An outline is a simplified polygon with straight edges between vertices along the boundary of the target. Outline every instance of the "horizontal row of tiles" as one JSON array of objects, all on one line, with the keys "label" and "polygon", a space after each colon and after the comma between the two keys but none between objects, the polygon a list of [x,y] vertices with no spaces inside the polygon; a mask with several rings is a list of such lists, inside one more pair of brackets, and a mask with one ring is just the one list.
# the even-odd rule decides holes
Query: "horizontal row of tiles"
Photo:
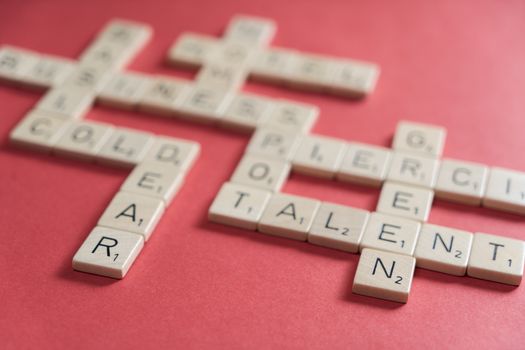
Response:
[{"label": "horizontal row of tiles", "polygon": [[[309,132],[320,114],[317,106],[285,100],[261,97],[251,94],[236,93],[208,83],[196,84],[180,79],[152,76],[150,77],[144,74],[115,72],[108,69],[92,69],[93,66],[79,66],[74,70],[71,63],[65,63],[60,59],[47,56],[35,61],[34,66],[45,64],[50,71],[30,69],[28,75],[10,74],[3,74],[0,63],[0,76],[14,83],[33,87],[52,86],[35,108],[70,118],[80,119],[89,111],[96,99],[100,104],[123,109],[135,109],[160,115],[186,118],[203,123],[218,123],[225,127],[241,131],[249,132],[261,125],[273,125],[296,131]],[[16,50],[3,48],[0,52],[0,62],[7,59]],[[67,76],[71,76],[74,83],[67,83]],[[46,84],[41,79],[42,75],[48,78]]]},{"label": "horizontal row of tiles", "polygon": [[209,217],[211,221],[302,241],[354,253],[367,248],[416,257],[416,266],[459,276],[466,274],[470,276],[514,285],[518,285],[522,279],[525,254],[525,242],[500,236],[480,233],[473,234],[462,230],[425,223],[376,212],[370,213],[368,211],[283,193],[273,193],[248,186],[231,183],[224,183],[209,209]]},{"label": "horizontal row of tiles", "polygon": [[68,120],[37,110],[29,112],[10,133],[10,142],[16,146],[46,153],[52,153],[63,156],[90,161],[94,160],[100,163],[116,166],[129,168],[145,161],[152,161],[171,166],[185,172],[193,165],[200,152],[200,145],[196,142],[156,135],[150,133],[127,128],[122,128],[99,122]]},{"label": "horizontal row of tiles", "polygon": [[0,48],[0,80],[23,85],[38,89],[45,89],[52,86],[75,87],[89,87],[96,91],[102,87],[109,77],[110,72],[123,68],[146,44],[152,36],[152,30],[149,26],[134,22],[122,20],[113,20],[108,23],[95,38],[94,42],[81,54],[78,61],[50,55],[44,55],[27,50],[5,45]]},{"label": "horizontal row of tiles", "polygon": [[[295,172],[326,178],[379,187],[386,181],[393,181],[423,188],[434,189],[438,198],[470,205],[479,205],[519,214],[525,214],[525,173],[498,167],[489,167],[483,164],[451,159],[439,159],[408,150],[394,136],[394,150],[383,147],[350,142],[338,139],[312,135],[304,135],[274,128],[259,128],[254,134],[246,149],[246,153],[233,175],[232,180],[274,191],[279,191],[284,183],[291,169]],[[411,123],[401,122],[398,131],[407,127]]]},{"label": "horizontal row of tiles", "polygon": [[374,89],[379,76],[379,67],[374,64],[360,61],[303,53],[299,51],[281,48],[274,48],[258,47],[245,42],[217,39],[209,36],[192,33],[183,33],[174,43],[168,52],[167,63],[186,68],[197,68],[203,66],[211,65],[244,69],[251,78],[257,81],[276,84],[282,84],[288,87],[304,90],[330,93],[347,97],[362,97],[371,93]]}]

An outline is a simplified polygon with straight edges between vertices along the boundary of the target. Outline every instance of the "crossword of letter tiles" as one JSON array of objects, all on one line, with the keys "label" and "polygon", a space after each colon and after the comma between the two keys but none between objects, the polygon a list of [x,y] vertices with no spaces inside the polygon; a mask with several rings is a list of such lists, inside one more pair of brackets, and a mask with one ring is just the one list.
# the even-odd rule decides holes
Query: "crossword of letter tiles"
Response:
[{"label": "crossword of letter tiles", "polygon": [[[221,39],[193,33],[183,33],[169,50],[167,61],[173,65],[199,70],[194,81],[123,70],[153,35],[149,25],[123,20],[111,21],[76,61],[7,46],[0,47],[0,79],[5,82],[47,91],[40,101],[12,131],[9,138],[12,144],[37,151],[115,166],[133,169],[73,259],[73,269],[116,278],[124,277],[180,188],[200,152],[200,147],[197,143],[82,119],[94,103],[113,108],[142,111],[209,124],[253,135],[231,178],[223,185],[209,208],[208,217],[211,221],[354,253],[362,252],[352,289],[356,293],[401,302],[407,301],[415,266],[455,275],[465,275],[513,285],[519,284],[523,275],[524,241],[493,235],[469,232],[427,223],[434,197],[471,205],[478,205],[525,215],[525,174],[511,170],[442,157],[447,131],[442,127],[400,120],[390,149],[310,133],[320,114],[318,106],[241,92],[245,79],[279,84],[285,87],[354,98],[370,95],[379,77],[379,67],[374,64],[269,46],[278,28],[272,20],[247,16],[234,16]],[[291,172],[382,188],[376,213],[280,192]]]}]

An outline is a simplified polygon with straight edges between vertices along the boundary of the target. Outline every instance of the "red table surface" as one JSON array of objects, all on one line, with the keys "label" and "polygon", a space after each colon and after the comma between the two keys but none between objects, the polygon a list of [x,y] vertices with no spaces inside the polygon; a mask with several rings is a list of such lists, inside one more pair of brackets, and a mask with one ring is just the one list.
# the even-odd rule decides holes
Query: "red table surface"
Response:
[{"label": "red table surface", "polygon": [[[197,141],[202,145],[202,155],[125,280],[120,281],[72,271],[71,259],[127,175],[126,171],[17,150],[8,145],[8,133],[39,98],[40,94],[0,85],[0,201],[0,342],[2,348],[256,348],[310,348],[347,349],[351,346],[401,348],[523,348],[525,339],[525,286],[517,288],[466,277],[454,277],[417,268],[408,304],[404,305],[351,294],[351,287],[359,256],[213,223],[207,221],[207,209],[223,182],[228,179],[242,154],[249,137],[211,127],[138,113],[95,107],[87,118]],[[242,13],[274,18],[279,26],[274,44],[304,51],[374,61],[383,70],[376,90],[367,100],[358,102],[249,83],[244,90],[316,104],[322,111],[314,133],[387,146],[400,118],[437,124],[449,129],[445,156],[525,171],[523,130],[525,126],[525,5],[524,1],[292,1],[272,0],[247,2],[202,0],[154,1],[34,1],[4,0],[0,5],[0,42],[75,59],[108,20],[117,17],[150,23],[156,32],[152,41],[130,66],[139,71],[191,77],[188,73],[166,67],[162,62],[172,41],[186,30],[219,36],[232,15]],[[429,222],[474,231],[483,231],[525,240],[523,217],[485,209],[437,201],[434,205]],[[292,174],[283,191],[374,210],[379,190]]]}]

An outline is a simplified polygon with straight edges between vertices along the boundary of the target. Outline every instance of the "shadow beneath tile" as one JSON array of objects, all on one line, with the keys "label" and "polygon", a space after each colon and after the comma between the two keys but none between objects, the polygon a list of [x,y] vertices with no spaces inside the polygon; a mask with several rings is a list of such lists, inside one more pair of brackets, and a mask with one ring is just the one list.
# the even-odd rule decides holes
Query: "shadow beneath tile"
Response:
[{"label": "shadow beneath tile", "polygon": [[349,269],[348,273],[345,276],[345,281],[343,285],[343,290],[341,291],[341,295],[340,299],[346,302],[364,305],[377,308],[388,310],[394,310],[404,306],[405,304],[361,295],[354,294],[352,291],[353,281],[355,277],[356,270],[359,257],[358,255],[354,255],[355,258],[351,260],[355,261]]},{"label": "shadow beneath tile", "polygon": [[64,260],[60,267],[56,272],[56,276],[61,279],[66,280],[70,282],[93,286],[96,287],[105,287],[113,285],[119,282],[120,280],[98,275],[87,273],[82,272],[74,270],[71,265],[71,258],[64,259]]},{"label": "shadow beneath tile", "polygon": [[455,276],[435,271],[418,268],[416,268],[414,278],[419,278],[429,280],[429,281],[443,283],[444,287],[448,284],[454,284],[487,291],[487,290],[502,293],[510,293],[516,290],[518,286],[513,286],[495,282],[475,278],[467,276]]}]

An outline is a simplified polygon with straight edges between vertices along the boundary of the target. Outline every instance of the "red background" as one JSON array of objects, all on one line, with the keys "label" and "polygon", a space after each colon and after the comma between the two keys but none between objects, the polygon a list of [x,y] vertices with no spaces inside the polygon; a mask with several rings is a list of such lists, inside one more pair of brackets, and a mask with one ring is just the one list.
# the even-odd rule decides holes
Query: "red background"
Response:
[{"label": "red background", "polygon": [[[207,209],[220,186],[232,174],[249,137],[210,127],[142,114],[95,107],[87,118],[198,141],[202,146],[201,157],[127,277],[122,282],[71,270],[71,259],[128,173],[124,171],[17,150],[7,145],[8,133],[41,95],[1,85],[0,90],[0,201],[0,342],[3,348],[142,348],[146,347],[213,348],[312,348],[349,349],[350,345],[397,348],[471,348],[476,344],[483,348],[521,348],[525,340],[525,286],[516,288],[465,277],[461,278],[417,269],[407,306],[351,294],[351,286],[359,256],[210,223],[206,219]],[[525,171],[523,131],[525,126],[525,3],[521,1],[293,1],[271,0],[246,2],[203,0],[152,1],[37,1],[3,0],[0,9],[0,42],[75,59],[88,44],[94,35],[110,18],[119,17],[151,23],[155,31],[153,40],[130,67],[139,71],[192,77],[161,64],[172,41],[185,30],[219,36],[232,15],[242,13],[272,17],[278,24],[277,45],[312,52],[368,60],[381,64],[382,72],[376,92],[366,101],[358,102],[249,83],[245,89],[268,95],[289,98],[319,105],[322,111],[314,133],[388,146],[398,120],[407,119],[444,125],[449,132],[444,156],[481,162]],[[525,240],[523,217],[436,201],[429,222],[475,231],[480,230]],[[379,191],[357,186],[293,175],[284,191],[374,210]]]}]

